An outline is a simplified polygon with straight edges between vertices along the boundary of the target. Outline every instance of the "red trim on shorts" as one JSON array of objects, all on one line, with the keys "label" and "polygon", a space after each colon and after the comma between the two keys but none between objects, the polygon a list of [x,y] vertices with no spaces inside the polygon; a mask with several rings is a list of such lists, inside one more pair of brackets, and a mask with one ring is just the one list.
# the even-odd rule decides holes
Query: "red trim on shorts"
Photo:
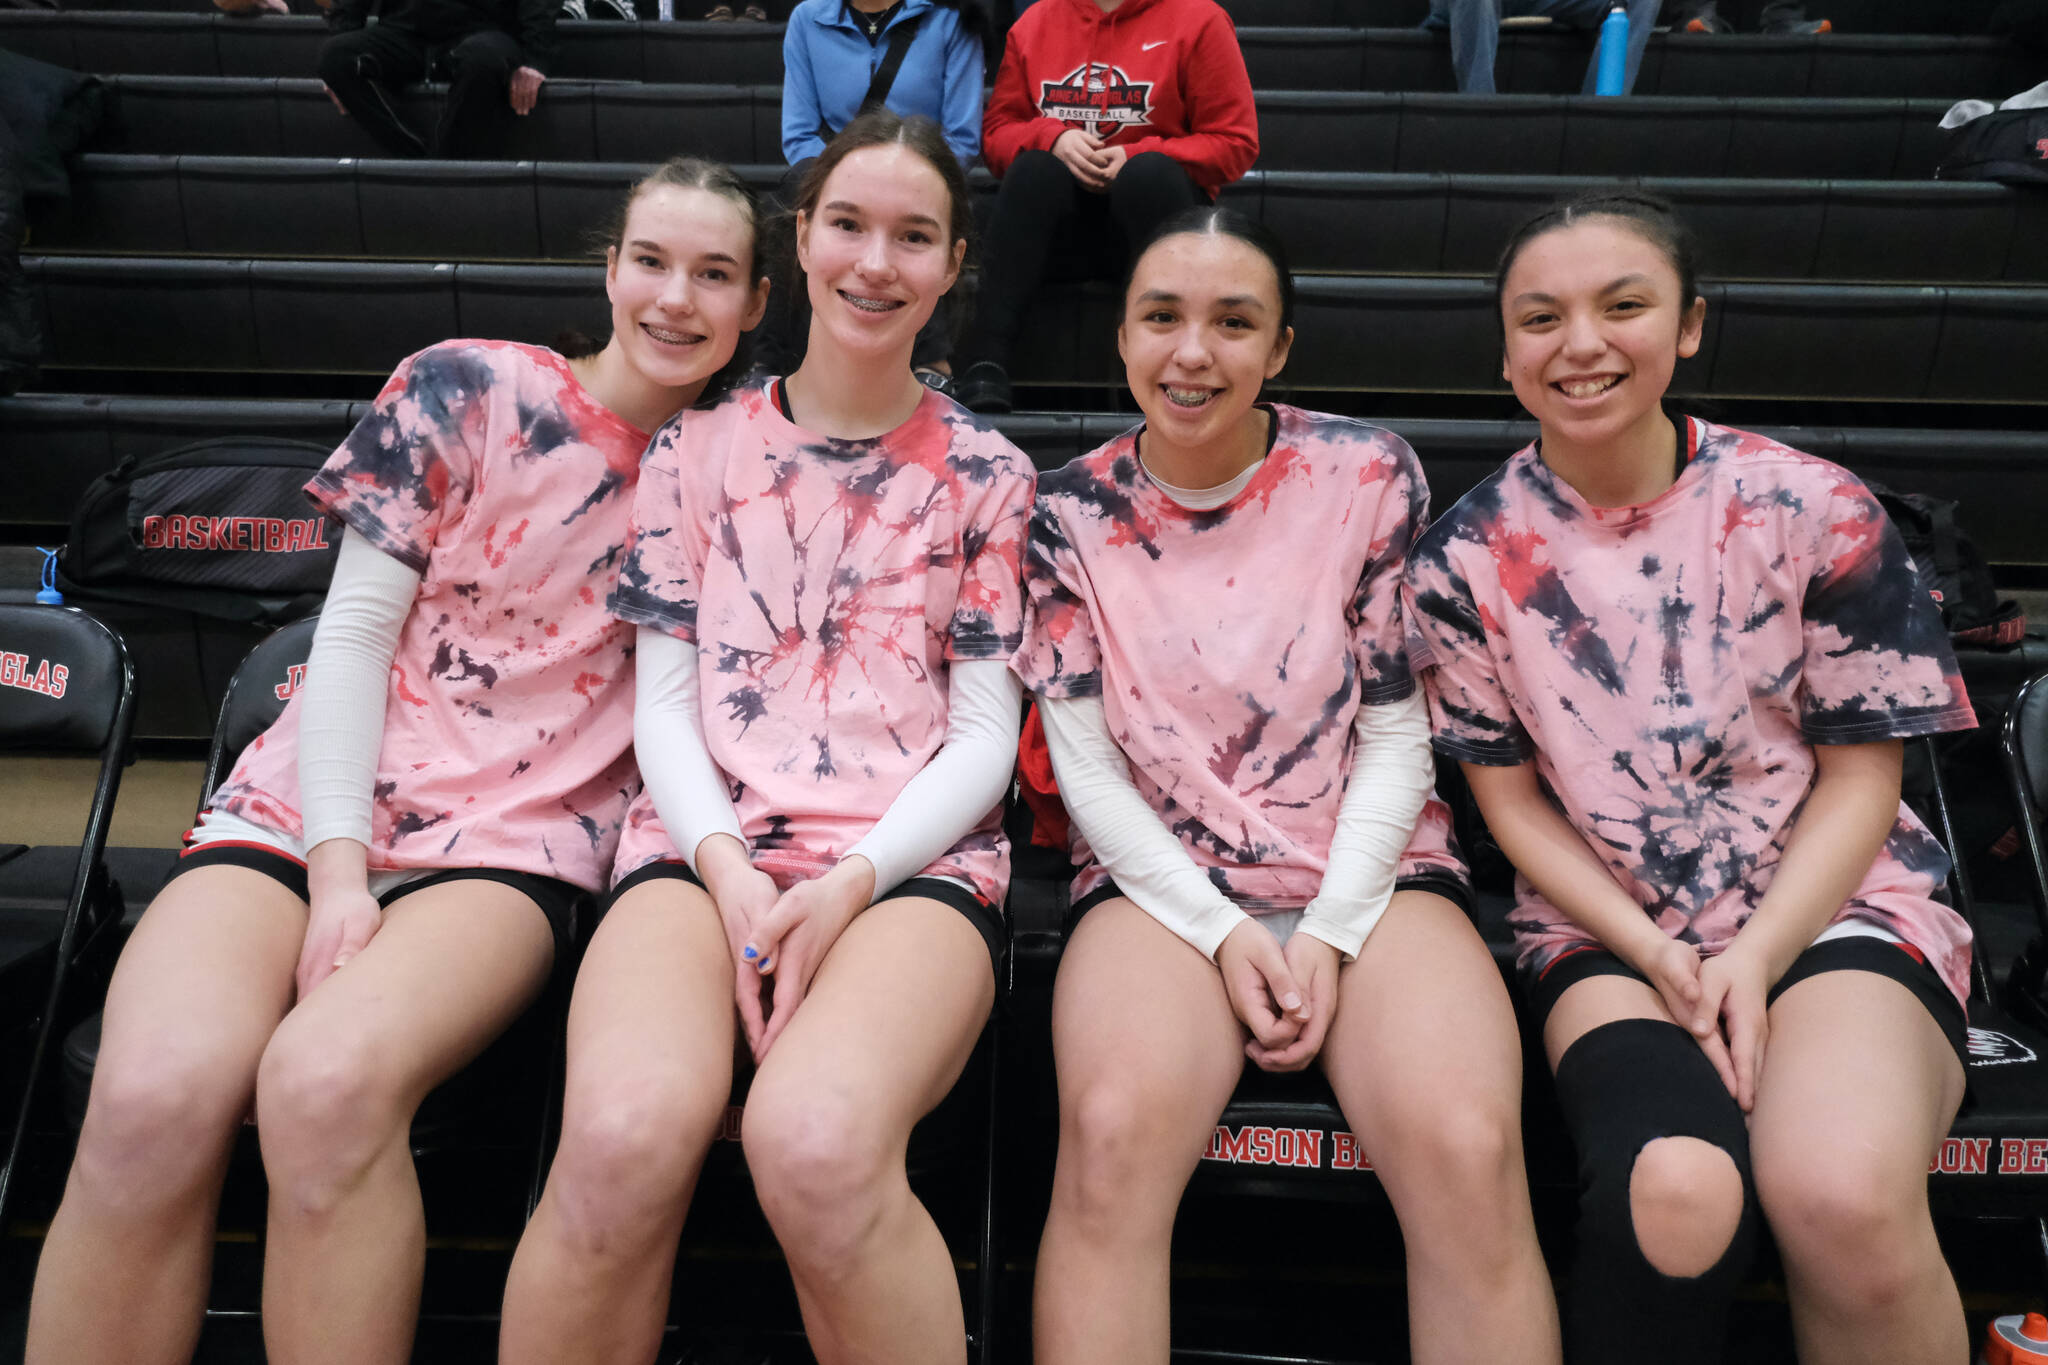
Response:
[{"label": "red trim on shorts", "polygon": [[294,864],[303,869],[308,867],[306,861],[273,845],[246,840],[220,839],[210,840],[200,844],[190,844],[190,838],[194,831],[188,830],[185,836],[188,845],[180,851],[180,858],[203,851],[221,848],[242,848],[268,853]]},{"label": "red trim on shorts", "polygon": [[1536,981],[1541,982],[1554,969],[1569,958],[1586,952],[1597,951],[1609,951],[1600,943],[1582,943],[1566,949],[1545,966],[1536,976]]}]

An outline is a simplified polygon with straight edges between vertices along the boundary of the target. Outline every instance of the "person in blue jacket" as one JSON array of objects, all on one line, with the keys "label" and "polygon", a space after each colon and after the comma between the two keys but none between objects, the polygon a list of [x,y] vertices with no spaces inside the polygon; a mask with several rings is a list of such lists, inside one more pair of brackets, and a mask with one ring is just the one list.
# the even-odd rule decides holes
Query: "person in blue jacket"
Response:
[{"label": "person in blue jacket", "polygon": [[782,103],[782,149],[792,167],[822,153],[830,132],[843,128],[859,111],[876,71],[884,61],[894,29],[914,25],[913,37],[883,103],[901,116],[922,115],[938,122],[963,169],[972,165],[980,150],[984,75],[981,15],[955,0],[801,0],[786,25],[783,51],[785,79]]},{"label": "person in blue jacket", "polygon": [[[973,165],[980,151],[985,70],[983,17],[974,0],[801,0],[786,23],[783,54],[782,149],[790,167],[776,196],[784,205],[828,140],[858,114],[899,30],[909,29],[908,47],[880,103],[903,117],[922,115],[938,123],[963,170]],[[800,348],[807,329],[801,289],[778,287],[765,323],[755,336],[756,357],[769,369],[785,373],[802,359]],[[921,381],[950,394],[951,309],[942,306],[919,335],[912,361]]]}]

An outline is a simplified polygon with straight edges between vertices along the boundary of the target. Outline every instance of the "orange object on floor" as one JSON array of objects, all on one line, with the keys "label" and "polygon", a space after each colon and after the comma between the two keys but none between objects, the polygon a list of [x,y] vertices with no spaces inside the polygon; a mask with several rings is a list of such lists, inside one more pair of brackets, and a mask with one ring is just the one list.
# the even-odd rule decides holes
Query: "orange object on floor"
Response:
[{"label": "orange object on floor", "polygon": [[2040,1313],[2029,1313],[2024,1316],[2012,1315],[1996,1319],[1988,1326],[1983,1356],[1985,1365],[2048,1365],[2048,1317]]}]

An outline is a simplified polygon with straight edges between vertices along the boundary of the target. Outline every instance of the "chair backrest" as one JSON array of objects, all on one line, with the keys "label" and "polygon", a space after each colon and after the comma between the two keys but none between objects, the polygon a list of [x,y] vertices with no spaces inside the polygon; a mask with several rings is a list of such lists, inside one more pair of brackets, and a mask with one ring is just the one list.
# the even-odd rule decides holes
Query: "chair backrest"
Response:
[{"label": "chair backrest", "polygon": [[2014,779],[2036,818],[2048,813],[2048,672],[2031,677],[2017,689],[2009,706],[2003,737],[2004,746]]},{"label": "chair backrest", "polygon": [[280,627],[255,646],[236,669],[223,700],[207,762],[202,797],[209,797],[244,749],[275,722],[304,679],[304,667],[309,656],[318,619],[316,615]]},{"label": "chair backrest", "polygon": [[123,641],[101,622],[77,608],[21,604],[0,605],[0,748],[100,752],[116,736],[133,696],[133,671]]},{"label": "chair backrest", "polygon": [[2000,738],[2014,820],[2031,875],[2033,906],[2040,935],[2048,939],[2048,839],[2044,839],[2043,820],[2048,814],[2048,671],[2025,680],[2009,702]]}]

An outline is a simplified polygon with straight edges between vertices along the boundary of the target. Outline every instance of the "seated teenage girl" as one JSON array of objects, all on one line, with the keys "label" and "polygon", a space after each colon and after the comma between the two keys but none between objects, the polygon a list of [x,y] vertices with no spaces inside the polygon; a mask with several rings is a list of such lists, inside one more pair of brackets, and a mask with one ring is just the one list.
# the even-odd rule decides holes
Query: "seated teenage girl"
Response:
[{"label": "seated teenage girl", "polygon": [[736,1027],[756,1062],[741,1134],[755,1190],[790,1263],[811,1348],[821,1361],[961,1362],[965,1331],[953,1262],[904,1173],[908,1134],[960,1075],[991,1008],[1009,860],[998,817],[1013,765],[1021,694],[1006,665],[1022,631],[1019,561],[1032,488],[1030,466],[1010,444],[911,375],[913,339],[960,271],[971,219],[961,172],[935,124],[880,110],[855,119],[823,152],[799,193],[794,238],[812,309],[807,355],[796,372],[681,417],[658,436],[644,470],[613,610],[638,627],[635,737],[646,790],[629,814],[608,911],[584,966],[572,1014],[564,1137],[540,1215],[515,1268],[514,1296],[548,1294],[550,1359],[588,1359],[599,1340],[620,1360],[654,1359],[683,1208],[731,1091]]},{"label": "seated teenage girl", "polygon": [[177,1362],[191,1358],[207,1296],[216,1209],[237,1132],[253,1104],[270,1191],[261,1320],[272,1360],[403,1363],[411,1353],[425,1234],[407,1133],[425,1094],[480,1050],[539,992],[567,937],[577,897],[603,886],[632,785],[630,631],[605,613],[647,435],[706,391],[759,311],[751,199],[725,169],[677,160],[632,189],[606,263],[613,332],[605,348],[579,361],[514,342],[451,341],[409,357],[307,491],[348,526],[303,688],[211,799],[174,876],[138,924],[111,982],[92,1094],[65,1197],[46,1241],[31,1309],[30,1361]]},{"label": "seated teenage girl", "polygon": [[1520,1148],[1520,1054],[1513,1013],[1496,967],[1458,903],[1468,895],[1442,803],[1433,802],[1426,712],[1406,665],[1398,588],[1406,553],[1426,514],[1426,486],[1413,452],[1392,434],[1354,421],[1257,401],[1293,342],[1291,277],[1271,235],[1228,210],[1200,209],[1171,221],[1133,263],[1118,341],[1144,425],[1042,480],[1025,567],[1033,614],[1015,666],[1038,698],[1057,778],[1081,843],[1073,925],[1056,980],[1053,1019],[1061,1129],[1053,1199],[1037,1262],[1035,1341],[1041,1362],[1166,1362],[1170,1236],[1179,1199],[1247,1063],[1288,1071],[1319,1061],[1388,1190],[1406,1241],[1414,1359],[1557,1361],[1556,1309],[1535,1237]]},{"label": "seated teenage girl", "polygon": [[1429,528],[1410,559],[1410,591],[1440,752],[1460,761],[1491,830],[1520,873],[1514,921],[1524,977],[1581,1163],[1581,1224],[1565,1324],[1574,1361],[1719,1361],[1730,1295],[1749,1258],[1759,1207],[1781,1250],[1802,1362],[1960,1362],[1965,1358],[1964,1316],[1929,1219],[1925,1171],[1963,1096],[1969,932],[1940,900],[1946,854],[1900,801],[1901,740],[1974,724],[1938,615],[1883,510],[1847,471],[1762,437],[1662,411],[1676,361],[1698,351],[1705,312],[1688,235],[1662,202],[1626,194],[1585,198],[1532,219],[1507,246],[1498,278],[1507,377],[1541,434]]}]

